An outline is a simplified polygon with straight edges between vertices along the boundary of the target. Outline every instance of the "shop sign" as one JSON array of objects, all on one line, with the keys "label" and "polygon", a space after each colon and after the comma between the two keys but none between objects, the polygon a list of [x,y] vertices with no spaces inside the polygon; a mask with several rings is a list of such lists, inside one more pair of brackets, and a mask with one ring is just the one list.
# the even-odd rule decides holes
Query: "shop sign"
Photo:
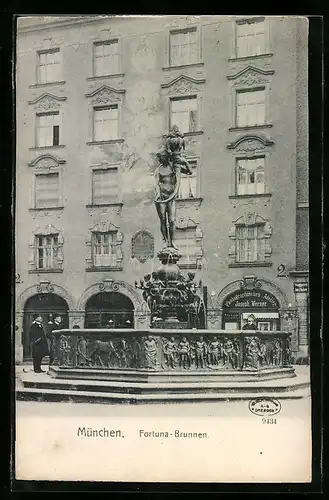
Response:
[{"label": "shop sign", "polygon": [[225,299],[223,305],[224,308],[239,308],[246,309],[255,308],[268,309],[279,308],[279,304],[276,298],[271,294],[265,291],[261,290],[247,290],[243,291],[239,290],[240,291],[235,292]]}]

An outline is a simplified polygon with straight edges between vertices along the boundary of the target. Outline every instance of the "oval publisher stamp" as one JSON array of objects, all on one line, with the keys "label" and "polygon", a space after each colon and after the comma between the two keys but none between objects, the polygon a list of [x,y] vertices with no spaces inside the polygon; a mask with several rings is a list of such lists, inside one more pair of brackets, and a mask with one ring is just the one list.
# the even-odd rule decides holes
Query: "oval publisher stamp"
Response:
[{"label": "oval publisher stamp", "polygon": [[281,403],[277,399],[269,397],[260,397],[250,400],[248,407],[251,413],[260,416],[267,416],[274,415],[278,414],[281,410]]}]

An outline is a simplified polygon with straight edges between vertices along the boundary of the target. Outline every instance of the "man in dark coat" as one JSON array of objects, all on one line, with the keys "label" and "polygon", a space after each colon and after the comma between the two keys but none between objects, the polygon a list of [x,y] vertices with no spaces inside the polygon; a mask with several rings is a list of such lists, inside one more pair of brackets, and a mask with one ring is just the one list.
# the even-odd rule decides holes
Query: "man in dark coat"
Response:
[{"label": "man in dark coat", "polygon": [[48,355],[48,349],[47,338],[44,331],[42,324],[42,318],[40,314],[34,314],[32,323],[29,330],[29,336],[32,343],[32,348],[33,368],[35,373],[40,373],[45,371],[41,369],[42,358]]},{"label": "man in dark coat", "polygon": [[255,321],[256,319],[254,315],[252,314],[250,314],[247,318],[247,322],[242,328],[242,330],[257,330],[257,325]]},{"label": "man in dark coat", "polygon": [[54,316],[54,320],[50,328],[47,337],[48,335],[49,343],[49,367],[53,364],[55,352],[55,337],[53,333],[52,332],[56,330],[60,330],[63,328],[62,321],[60,314],[55,314]]}]

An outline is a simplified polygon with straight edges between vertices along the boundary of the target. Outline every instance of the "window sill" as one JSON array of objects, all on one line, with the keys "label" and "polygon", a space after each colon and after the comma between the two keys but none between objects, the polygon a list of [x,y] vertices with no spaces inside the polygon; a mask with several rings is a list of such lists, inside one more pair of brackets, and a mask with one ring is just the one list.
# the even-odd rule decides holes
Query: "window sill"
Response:
[{"label": "window sill", "polygon": [[39,83],[33,84],[28,87],[31,88],[40,88],[49,86],[53,86],[62,85],[66,83],[66,81],[52,81],[54,82]]},{"label": "window sill", "polygon": [[[202,130],[196,130],[198,131],[187,132],[183,133],[183,136],[186,137],[190,137],[200,135],[201,135],[205,132]],[[169,135],[167,134],[163,134],[163,137],[165,138]]]},{"label": "window sill", "polygon": [[251,55],[239,57],[238,56],[234,57],[228,59],[228,61],[240,61],[248,60],[265,58],[273,56],[273,53],[269,52],[266,52],[266,53]]},{"label": "window sill", "polygon": [[33,151],[34,150],[51,149],[63,148],[67,146],[64,145],[53,145],[49,146],[37,146],[29,148],[29,150]]},{"label": "window sill", "polygon": [[265,198],[272,197],[272,194],[270,193],[256,193],[258,194],[254,194],[236,195],[231,195],[230,194],[229,199],[236,200],[241,199],[260,198]]},{"label": "window sill", "polygon": [[203,197],[190,197],[186,198],[176,198],[176,200],[175,201],[179,203],[186,203],[184,202],[191,203],[195,202],[199,203],[199,206],[202,203],[203,199]]},{"label": "window sill", "polygon": [[114,207],[123,206],[123,202],[113,202],[113,203],[95,204],[87,204],[86,207],[89,208],[107,207]]},{"label": "window sill", "polygon": [[173,69],[182,69],[190,67],[203,67],[205,63],[201,62],[197,62],[195,63],[186,64],[180,65],[171,65],[163,67],[164,72],[165,71],[169,71]]},{"label": "window sill", "polygon": [[181,269],[197,269],[197,264],[195,263],[187,263],[179,264],[179,261],[178,263],[178,267]]},{"label": "window sill", "polygon": [[123,73],[114,73],[116,74],[112,74],[97,76],[87,77],[86,80],[89,81],[96,81],[109,78],[116,78],[125,76],[125,74]]},{"label": "window sill", "polygon": [[27,271],[29,272],[27,273],[31,274],[38,274],[55,273],[63,273],[63,269],[35,269]]},{"label": "window sill", "polygon": [[230,131],[250,130],[255,129],[270,128],[274,126],[271,124],[263,124],[261,125],[256,125],[242,126],[230,127],[229,130]]},{"label": "window sill", "polygon": [[85,144],[89,145],[98,145],[107,144],[120,143],[124,142],[124,139],[122,138],[117,138],[119,139],[114,139],[102,141],[90,141]]},{"label": "window sill", "polygon": [[86,272],[95,272],[112,271],[122,271],[123,269],[123,267],[119,266],[102,266],[98,267],[92,267],[86,268]]},{"label": "window sill", "polygon": [[29,209],[29,211],[33,212],[36,211],[50,211],[63,210],[64,208],[64,206],[52,206],[48,207],[34,207]]},{"label": "window sill", "polygon": [[259,267],[270,267],[272,266],[272,262],[235,262],[237,263],[232,263],[227,267],[232,268],[240,268]]}]

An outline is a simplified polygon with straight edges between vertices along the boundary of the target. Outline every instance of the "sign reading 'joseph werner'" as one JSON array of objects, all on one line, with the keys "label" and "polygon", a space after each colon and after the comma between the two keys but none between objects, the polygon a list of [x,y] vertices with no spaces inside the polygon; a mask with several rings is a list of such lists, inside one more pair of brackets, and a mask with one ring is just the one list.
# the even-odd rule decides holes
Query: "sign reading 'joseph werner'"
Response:
[{"label": "sign reading 'joseph werner'", "polygon": [[275,308],[279,308],[279,304],[276,298],[272,295],[267,292],[260,290],[254,291],[247,290],[243,291],[239,291],[235,292],[224,300],[223,307],[232,308],[268,308],[272,309]]}]

